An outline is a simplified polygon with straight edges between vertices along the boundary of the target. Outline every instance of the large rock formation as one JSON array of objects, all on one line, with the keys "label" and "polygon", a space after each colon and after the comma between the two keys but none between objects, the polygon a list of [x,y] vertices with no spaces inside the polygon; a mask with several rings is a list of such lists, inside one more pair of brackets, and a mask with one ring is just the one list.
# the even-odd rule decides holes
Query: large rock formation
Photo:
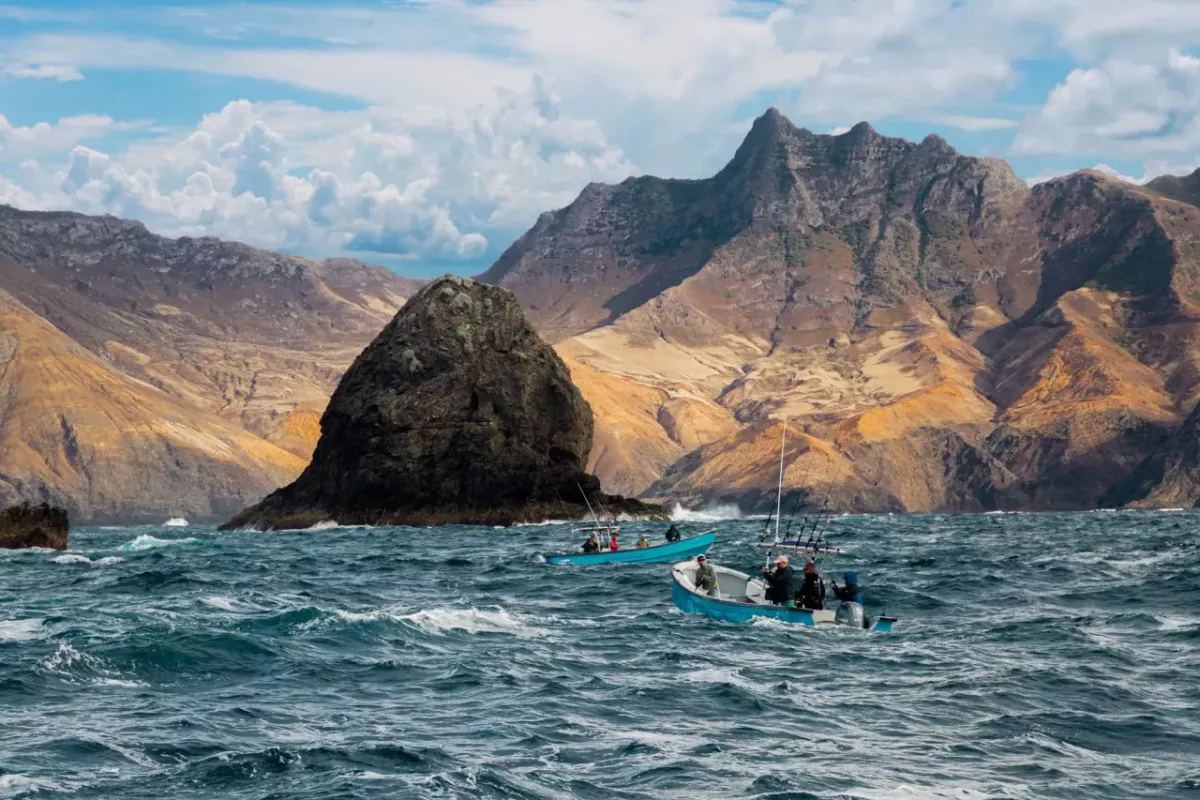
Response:
[{"label": "large rock formation", "polygon": [[0,511],[0,549],[19,549],[37,547],[61,550],[66,550],[68,544],[69,524],[67,512],[60,508],[53,508],[47,505],[34,506],[23,504]]},{"label": "large rock formation", "polygon": [[[730,163],[712,178],[687,182],[639,176],[615,186],[589,185],[570,207],[546,214],[482,277],[511,289],[557,346],[599,416],[591,466],[616,491],[690,503],[737,500],[756,508],[774,493],[770,421],[784,417],[813,441],[796,463],[820,457],[827,468],[811,470],[806,489],[847,509],[915,511],[1092,507],[1162,443],[1200,398],[1200,223],[1195,176],[1140,188],[1088,170],[1029,189],[1003,161],[962,156],[936,135],[917,143],[881,136],[865,123],[835,137],[798,129],[773,109],[757,120]],[[786,477],[797,482],[805,475],[802,465]]]},{"label": "large rock formation", "polygon": [[655,513],[655,508],[599,493],[599,482],[582,469],[592,445],[593,415],[558,355],[540,339],[509,291],[446,275],[417,293],[354,362],[335,392],[321,421],[321,437],[310,465],[296,481],[234,518],[224,527],[295,528],[331,519],[343,524],[504,524],[587,513],[580,490],[612,512]]},{"label": "large rock formation", "polygon": [[221,520],[300,474],[316,443],[320,415],[342,371],[387,322],[417,285],[383,269],[347,260],[311,261],[211,239],[167,239],[150,233],[138,222],[60,212],[24,212],[0,205],[0,387],[0,504],[45,500],[66,507],[77,522],[157,522],[178,514],[194,520]]}]

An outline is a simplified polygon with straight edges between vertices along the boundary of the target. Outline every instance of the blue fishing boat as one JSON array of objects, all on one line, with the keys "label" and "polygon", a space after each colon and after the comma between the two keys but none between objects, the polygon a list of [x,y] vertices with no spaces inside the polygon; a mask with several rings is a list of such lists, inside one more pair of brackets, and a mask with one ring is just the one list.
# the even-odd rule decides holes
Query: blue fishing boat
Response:
[{"label": "blue fishing boat", "polygon": [[718,580],[717,595],[709,595],[698,590],[693,582],[698,563],[694,559],[675,564],[672,570],[673,585],[672,596],[677,607],[686,613],[704,615],[721,621],[743,623],[761,617],[814,628],[837,625],[866,629],[877,632],[889,632],[896,621],[894,617],[881,616],[873,619],[865,617],[862,607],[859,603],[841,603],[837,610],[809,610],[778,605],[766,601],[764,583],[745,574],[725,567],[715,567]]},{"label": "blue fishing boat", "polygon": [[545,555],[548,564],[565,564],[588,565],[612,563],[671,563],[680,559],[693,558],[698,555],[706,553],[715,542],[716,532],[710,531],[693,537],[646,548],[632,548],[613,551],[604,550],[593,553],[574,553]]}]

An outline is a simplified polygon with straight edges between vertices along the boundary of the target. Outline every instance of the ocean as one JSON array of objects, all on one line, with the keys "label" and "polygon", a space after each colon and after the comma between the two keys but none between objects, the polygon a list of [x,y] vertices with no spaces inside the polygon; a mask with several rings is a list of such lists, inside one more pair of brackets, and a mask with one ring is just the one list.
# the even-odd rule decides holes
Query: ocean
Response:
[{"label": "ocean", "polygon": [[[570,526],[321,529],[262,533],[179,527],[75,530],[69,551],[0,551],[0,797],[282,799],[449,798],[1200,798],[1200,514],[1192,512],[836,517],[827,536],[843,553],[822,566],[827,576],[858,569],[869,611],[900,617],[894,633],[800,629],[779,623],[731,625],[679,613],[671,602],[668,565],[550,567],[538,555],[577,547]],[[761,566],[760,521],[691,518],[683,532],[720,531],[712,561],[751,572]],[[663,524],[624,526],[627,546],[642,528],[661,541]]]}]

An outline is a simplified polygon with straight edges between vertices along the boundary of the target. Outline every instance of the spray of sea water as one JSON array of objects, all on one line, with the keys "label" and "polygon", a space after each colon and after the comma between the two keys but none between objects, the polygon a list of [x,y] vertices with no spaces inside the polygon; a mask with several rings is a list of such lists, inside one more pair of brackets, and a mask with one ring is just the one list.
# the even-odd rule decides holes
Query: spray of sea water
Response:
[{"label": "spray of sea water", "polygon": [[[71,551],[0,552],[0,798],[290,798],[1030,798],[1154,798],[1200,796],[1200,513],[852,517],[832,520],[828,538],[854,551],[823,569],[858,568],[871,610],[901,617],[894,634],[800,630],[777,622],[732,626],[681,614],[671,605],[668,566],[551,567],[538,556],[578,546],[569,525],[442,529],[334,528],[272,533],[218,532],[201,527],[74,531]],[[677,522],[686,534],[717,528],[712,560],[747,571],[761,566],[761,521],[735,521],[736,510],[709,509]],[[621,533],[660,539],[663,526],[633,523]]]}]

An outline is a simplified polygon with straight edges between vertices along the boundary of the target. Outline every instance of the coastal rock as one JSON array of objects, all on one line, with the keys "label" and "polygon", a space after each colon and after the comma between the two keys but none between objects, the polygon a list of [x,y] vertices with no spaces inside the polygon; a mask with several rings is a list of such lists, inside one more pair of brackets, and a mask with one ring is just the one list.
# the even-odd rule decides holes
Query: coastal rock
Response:
[{"label": "coastal rock", "polygon": [[66,550],[68,544],[69,522],[67,512],[60,508],[43,504],[39,506],[23,504],[0,511],[0,549],[19,549],[36,547]]},{"label": "coastal rock", "polygon": [[537,335],[510,291],[447,275],[418,292],[353,363],[336,390],[321,421],[321,436],[310,465],[297,480],[231,520],[225,528],[296,528],[332,519],[342,524],[503,524],[587,514],[581,491],[612,513],[655,514],[660,510],[635,501],[600,494],[599,481],[583,469],[592,446],[593,416],[561,358]]}]

